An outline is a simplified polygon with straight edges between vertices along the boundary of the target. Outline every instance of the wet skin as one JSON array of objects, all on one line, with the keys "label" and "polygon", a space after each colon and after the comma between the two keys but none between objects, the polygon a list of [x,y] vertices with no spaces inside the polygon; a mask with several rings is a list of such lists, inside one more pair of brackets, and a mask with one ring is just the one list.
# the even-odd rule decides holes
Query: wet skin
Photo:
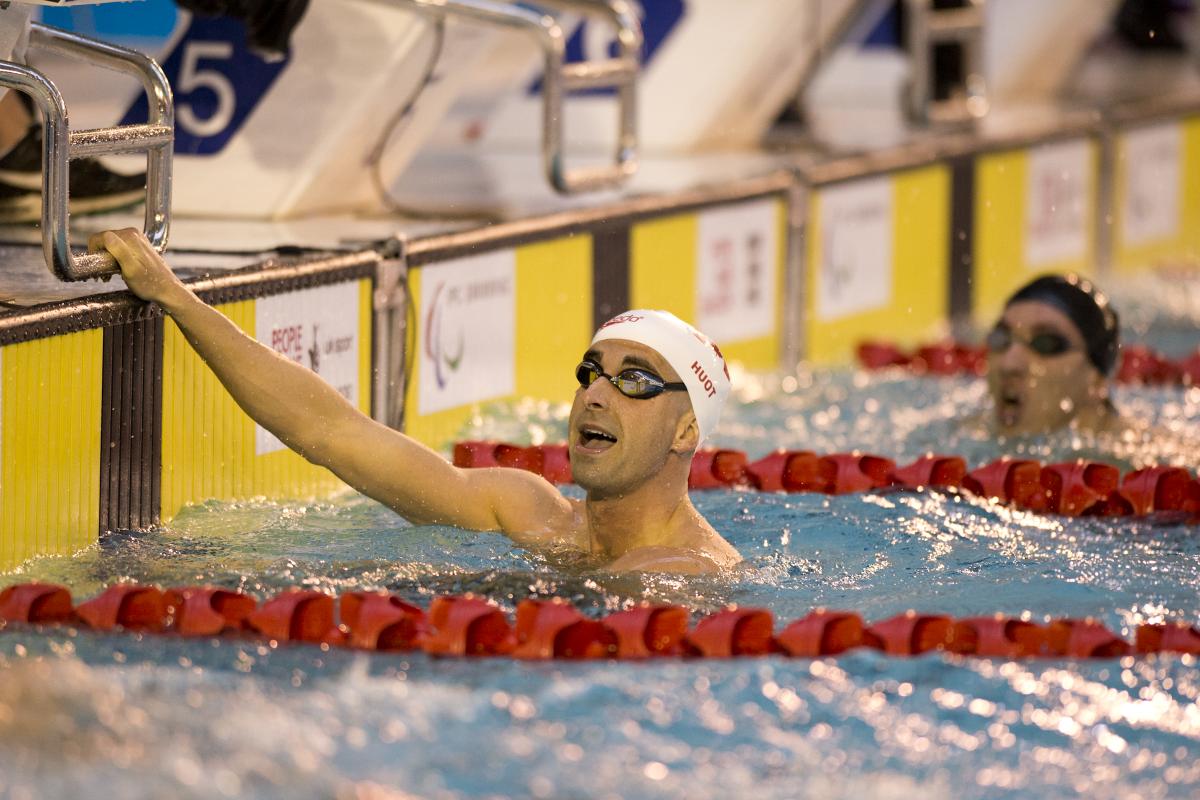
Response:
[{"label": "wet skin", "polygon": [[[994,422],[998,433],[1010,435],[1048,432],[1072,424],[1088,427],[1100,427],[1113,415],[1107,402],[1106,380],[1088,359],[1083,337],[1067,315],[1053,306],[1035,301],[1015,302],[1006,308],[997,326],[1010,332],[1011,340],[1002,350],[990,350],[988,358],[988,384],[994,406]],[[1046,334],[1062,337],[1068,347],[1061,353],[1045,355],[1037,353],[1029,344],[1035,337]]]},{"label": "wet skin", "polygon": [[[692,505],[687,495],[687,479],[692,456],[698,444],[698,429],[687,392],[666,392],[647,399],[627,398],[609,380],[601,379],[576,391],[568,423],[571,464],[575,482],[587,491],[586,509],[590,536],[589,551],[611,552],[616,548],[653,548],[670,561],[670,548],[699,553],[719,566],[728,566],[741,560],[735,549],[714,531]],[[624,340],[608,340],[596,343],[583,357],[598,364],[608,376],[630,368],[648,370],[668,382],[679,382],[679,376],[659,353],[642,344]],[[620,545],[612,539],[615,531],[624,531]]]},{"label": "wet skin", "polygon": [[[90,247],[112,252],[131,291],[168,312],[192,346],[242,408],[253,419],[310,462],[329,469],[350,486],[417,525],[449,525],[468,530],[499,531],[521,546],[542,551],[565,547],[579,549],[612,570],[681,573],[711,572],[740,562],[740,556],[693,507],[686,491],[691,457],[698,443],[698,428],[685,392],[669,392],[647,400],[625,397],[606,379],[577,391],[571,415],[571,455],[578,483],[588,492],[586,501],[568,499],[542,477],[521,469],[459,469],[421,443],[366,416],[315,373],[255,341],[179,281],[141,232],[130,229],[94,235]],[[679,378],[656,352],[636,343],[614,340],[599,343],[592,355],[606,373],[617,374],[627,365],[645,368],[673,382]]]}]

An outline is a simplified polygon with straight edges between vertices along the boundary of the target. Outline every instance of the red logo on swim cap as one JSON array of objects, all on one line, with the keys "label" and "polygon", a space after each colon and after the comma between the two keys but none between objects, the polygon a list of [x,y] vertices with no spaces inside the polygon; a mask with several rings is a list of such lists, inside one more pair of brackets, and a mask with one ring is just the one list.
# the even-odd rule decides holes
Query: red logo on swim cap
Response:
[{"label": "red logo on swim cap", "polygon": [[640,315],[628,314],[623,314],[611,319],[600,326],[600,330],[602,330],[613,325],[629,322],[636,322],[642,320],[644,317]]},{"label": "red logo on swim cap", "polygon": [[731,380],[727,365],[723,355],[716,343],[710,341],[709,343],[719,359],[720,359],[725,376],[727,380]]}]

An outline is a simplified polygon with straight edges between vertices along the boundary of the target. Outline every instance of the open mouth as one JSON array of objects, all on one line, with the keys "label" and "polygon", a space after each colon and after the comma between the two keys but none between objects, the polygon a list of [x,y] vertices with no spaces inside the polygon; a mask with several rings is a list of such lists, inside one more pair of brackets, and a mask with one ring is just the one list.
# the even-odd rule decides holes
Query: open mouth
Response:
[{"label": "open mouth", "polygon": [[613,435],[605,431],[593,426],[584,426],[580,429],[579,442],[579,446],[584,449],[595,451],[605,450],[611,447],[617,443],[617,438]]},{"label": "open mouth", "polygon": [[997,405],[997,415],[1001,424],[1008,426],[1015,425],[1019,420],[1021,413],[1023,403],[1019,394],[1011,391],[1006,391],[1001,393]]}]

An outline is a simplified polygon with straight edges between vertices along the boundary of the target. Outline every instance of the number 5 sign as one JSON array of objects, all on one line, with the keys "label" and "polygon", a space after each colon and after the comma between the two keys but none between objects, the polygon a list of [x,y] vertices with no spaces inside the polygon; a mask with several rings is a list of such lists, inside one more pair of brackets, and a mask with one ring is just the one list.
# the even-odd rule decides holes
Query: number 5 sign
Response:
[{"label": "number 5 sign", "polygon": [[[177,127],[175,137],[175,152],[199,155],[210,155],[220,152],[237,132],[285,67],[288,59],[269,63],[248,49],[244,26],[234,19],[193,17],[187,29],[163,63],[163,69],[174,90]],[[133,124],[147,120],[147,100],[139,93],[139,98],[127,112],[121,124]]]}]

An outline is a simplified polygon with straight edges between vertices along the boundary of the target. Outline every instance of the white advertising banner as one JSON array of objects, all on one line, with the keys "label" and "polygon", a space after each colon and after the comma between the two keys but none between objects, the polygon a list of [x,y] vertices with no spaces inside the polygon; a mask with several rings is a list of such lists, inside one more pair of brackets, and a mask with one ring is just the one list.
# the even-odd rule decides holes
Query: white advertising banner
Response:
[{"label": "white advertising banner", "polygon": [[1175,121],[1128,131],[1123,134],[1125,186],[1121,204],[1121,241],[1127,245],[1137,245],[1175,237],[1179,233],[1182,136],[1181,125]]},{"label": "white advertising banner", "polygon": [[419,362],[418,414],[425,414],[510,395],[515,391],[515,252],[503,250],[438,263],[423,269],[420,283],[418,351],[415,355]]},{"label": "white advertising banner", "polygon": [[820,190],[819,201],[820,251],[816,268],[816,312],[819,319],[829,321],[888,306],[891,302],[893,289],[893,189],[890,177],[882,176],[836,184]]},{"label": "white advertising banner", "polygon": [[[313,370],[357,407],[359,399],[359,363],[360,295],[357,281],[295,291],[257,299],[255,304],[257,340],[289,358]],[[256,454],[261,455],[286,448],[275,436],[260,426],[256,426]]]},{"label": "white advertising banner", "polygon": [[1083,139],[1039,146],[1029,151],[1026,193],[1025,237],[1025,261],[1031,268],[1062,261],[1084,259],[1088,252],[1089,213],[1093,188],[1091,148],[1088,141]]},{"label": "white advertising banner", "polygon": [[723,344],[773,335],[775,327],[777,254],[777,202],[770,199],[757,201],[704,211],[699,215],[696,295],[696,326],[717,342]]}]

